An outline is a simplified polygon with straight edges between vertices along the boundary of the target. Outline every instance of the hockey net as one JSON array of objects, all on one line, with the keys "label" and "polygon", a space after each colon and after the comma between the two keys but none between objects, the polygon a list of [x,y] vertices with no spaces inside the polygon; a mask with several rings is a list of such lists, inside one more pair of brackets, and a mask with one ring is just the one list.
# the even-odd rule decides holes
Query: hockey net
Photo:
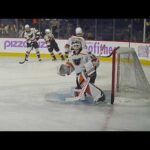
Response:
[{"label": "hockey net", "polygon": [[111,104],[115,103],[114,102],[114,98],[117,97],[121,97],[137,99],[144,98],[150,98],[150,85],[146,77],[140,62],[134,48],[129,48],[121,47],[119,48],[113,52],[112,57],[112,78],[111,97]]}]

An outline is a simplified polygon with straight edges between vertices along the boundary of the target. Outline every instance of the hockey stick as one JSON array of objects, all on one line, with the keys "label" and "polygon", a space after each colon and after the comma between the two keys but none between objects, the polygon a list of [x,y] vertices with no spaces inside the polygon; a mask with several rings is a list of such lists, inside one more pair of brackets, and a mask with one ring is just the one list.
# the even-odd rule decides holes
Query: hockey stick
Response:
[{"label": "hockey stick", "polygon": [[99,57],[103,57],[108,58],[106,57],[111,57],[115,50],[118,50],[120,47],[119,46],[117,47],[108,55],[107,56],[103,56],[99,55]]},{"label": "hockey stick", "polygon": [[[24,61],[18,63],[23,64],[27,61],[29,60],[24,59]],[[33,49],[33,45],[29,51],[29,55],[30,53]]]},{"label": "hockey stick", "polygon": [[18,63],[23,64],[27,61],[29,61],[25,59],[24,61]]},{"label": "hockey stick", "polygon": [[70,101],[76,101],[81,100],[81,99],[84,94],[86,90],[88,85],[89,85],[90,78],[89,78],[85,81],[84,86],[81,90],[79,95],[75,97],[66,98],[65,101],[69,102]]}]

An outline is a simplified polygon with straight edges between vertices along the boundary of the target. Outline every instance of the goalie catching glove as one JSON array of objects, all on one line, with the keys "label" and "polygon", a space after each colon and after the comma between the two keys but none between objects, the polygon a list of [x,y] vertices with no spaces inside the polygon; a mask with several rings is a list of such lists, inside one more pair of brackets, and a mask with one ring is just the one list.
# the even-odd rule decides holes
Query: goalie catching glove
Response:
[{"label": "goalie catching glove", "polygon": [[72,71],[73,73],[74,69],[73,65],[69,62],[65,63],[67,64],[61,64],[58,70],[58,74],[61,76],[70,75]]}]

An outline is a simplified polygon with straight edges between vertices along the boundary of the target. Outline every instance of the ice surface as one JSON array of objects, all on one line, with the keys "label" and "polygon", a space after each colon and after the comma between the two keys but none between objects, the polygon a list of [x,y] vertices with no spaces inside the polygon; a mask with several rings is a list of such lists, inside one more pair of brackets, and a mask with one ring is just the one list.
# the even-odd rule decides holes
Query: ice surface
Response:
[{"label": "ice surface", "polygon": [[[140,131],[146,131],[150,130],[150,100],[136,100],[120,98],[116,99],[114,105],[111,105],[109,102],[110,98],[109,93],[111,82],[111,64],[107,62],[102,62],[98,70],[96,85],[105,91],[107,98],[107,103],[101,103],[97,105],[92,105],[85,103],[69,104],[65,104],[64,101],[65,97],[69,97],[72,95],[71,90],[75,85],[75,74],[66,77],[62,77],[57,74],[57,67],[62,63],[61,61],[53,62],[49,59],[45,59],[44,58],[42,62],[38,62],[36,58],[30,59],[28,63],[22,64],[17,63],[22,60],[22,58],[2,57],[0,59],[0,131]],[[150,66],[144,66],[144,70],[150,83]]]}]

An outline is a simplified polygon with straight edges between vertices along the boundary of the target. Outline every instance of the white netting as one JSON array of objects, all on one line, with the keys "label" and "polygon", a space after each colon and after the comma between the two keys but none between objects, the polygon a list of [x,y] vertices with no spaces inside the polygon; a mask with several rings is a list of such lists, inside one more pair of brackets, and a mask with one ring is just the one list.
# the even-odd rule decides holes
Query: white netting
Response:
[{"label": "white netting", "polygon": [[139,99],[137,98],[150,98],[150,85],[146,77],[140,62],[136,53],[134,49],[130,48],[119,48],[117,52],[117,59],[116,68],[117,71],[116,76],[116,96],[123,97],[127,97]]}]

